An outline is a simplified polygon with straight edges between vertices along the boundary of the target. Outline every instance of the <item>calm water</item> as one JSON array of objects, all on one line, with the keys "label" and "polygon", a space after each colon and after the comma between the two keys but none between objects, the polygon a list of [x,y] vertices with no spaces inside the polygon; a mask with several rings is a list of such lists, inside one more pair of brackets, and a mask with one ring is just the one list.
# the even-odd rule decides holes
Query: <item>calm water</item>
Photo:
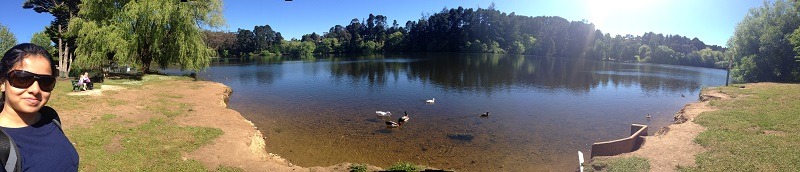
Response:
[{"label": "calm water", "polygon": [[[577,151],[588,152],[593,142],[612,140],[627,136],[631,122],[653,126],[651,132],[670,123],[673,115],[686,104],[696,101],[701,87],[725,85],[725,70],[663,65],[633,64],[512,55],[452,54],[429,54],[380,55],[363,57],[320,57],[312,61],[288,61],[272,58],[261,58],[249,60],[232,60],[216,62],[206,71],[198,74],[198,78],[224,83],[234,90],[229,107],[240,112],[265,134],[268,152],[276,153],[301,166],[327,166],[343,162],[367,163],[385,167],[400,161],[462,171],[529,171],[534,170],[567,171],[577,168]],[[392,111],[394,120],[407,111],[412,119],[401,128],[388,129],[375,114],[376,110]],[[490,111],[490,118],[479,118],[478,114]],[[426,104],[425,99],[437,98],[435,104]],[[650,122],[644,118],[649,112],[654,117]]]}]

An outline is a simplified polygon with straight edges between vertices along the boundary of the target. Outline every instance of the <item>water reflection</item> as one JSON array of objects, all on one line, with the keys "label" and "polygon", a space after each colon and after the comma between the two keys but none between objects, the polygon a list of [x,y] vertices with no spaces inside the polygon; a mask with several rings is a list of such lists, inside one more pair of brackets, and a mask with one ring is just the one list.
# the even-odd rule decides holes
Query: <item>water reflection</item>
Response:
[{"label": "water reflection", "polygon": [[665,91],[672,94],[676,94],[698,90],[703,83],[700,71],[689,68],[661,65],[648,65],[628,64],[612,62],[595,62],[578,59],[562,59],[516,55],[482,54],[418,54],[409,59],[402,60],[390,59],[391,56],[371,60],[355,59],[345,60],[337,59],[330,62],[330,72],[338,80],[346,80],[350,83],[356,83],[365,82],[373,86],[385,85],[388,80],[395,80],[404,79],[426,83],[432,83],[444,89],[460,92],[480,91],[491,94],[499,89],[512,89],[518,87],[529,87],[555,91],[567,90],[577,94],[586,93],[599,86],[626,87],[637,85],[647,93],[654,94]]}]

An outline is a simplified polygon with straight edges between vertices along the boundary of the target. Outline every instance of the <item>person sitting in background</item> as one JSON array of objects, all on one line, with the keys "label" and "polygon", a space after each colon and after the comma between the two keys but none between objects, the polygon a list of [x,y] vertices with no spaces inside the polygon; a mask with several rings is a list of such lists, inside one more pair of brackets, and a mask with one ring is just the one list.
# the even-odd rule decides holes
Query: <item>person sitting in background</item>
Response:
[{"label": "person sitting in background", "polygon": [[86,83],[84,83],[85,79],[83,78],[86,77],[82,74],[81,74],[76,85],[76,86],[80,87],[80,91],[85,91]]},{"label": "person sitting in background", "polygon": [[82,89],[86,90],[90,90],[93,89],[93,84],[90,79],[88,72],[86,72],[81,76],[83,77],[82,81],[84,85],[83,87],[85,87]]}]

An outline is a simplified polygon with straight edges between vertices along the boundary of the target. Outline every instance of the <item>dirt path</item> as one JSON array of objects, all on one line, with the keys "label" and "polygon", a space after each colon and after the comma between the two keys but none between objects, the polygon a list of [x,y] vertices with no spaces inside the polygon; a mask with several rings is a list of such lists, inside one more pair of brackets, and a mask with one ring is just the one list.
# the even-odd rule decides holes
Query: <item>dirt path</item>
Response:
[{"label": "dirt path", "polygon": [[[654,135],[645,137],[645,142],[639,150],[632,152],[610,157],[595,157],[599,158],[628,157],[633,156],[644,157],[648,159],[650,163],[651,171],[675,171],[676,166],[696,166],[695,161],[695,157],[697,154],[705,151],[703,147],[698,144],[694,143],[694,138],[698,136],[701,132],[705,131],[705,127],[695,123],[693,119],[701,113],[717,110],[708,105],[710,99],[719,99],[726,100],[731,98],[727,95],[716,90],[712,90],[701,93],[700,101],[686,105],[681,111],[676,114],[676,123],[663,128],[659,130]],[[650,129],[652,131],[657,129]]]},{"label": "dirt path", "polygon": [[[211,127],[220,129],[225,133],[209,144],[203,146],[192,152],[184,153],[183,159],[194,159],[200,161],[209,169],[215,169],[220,165],[240,168],[246,171],[347,171],[350,163],[342,163],[327,167],[314,167],[310,168],[295,166],[279,156],[265,152],[265,145],[270,143],[264,140],[261,132],[257,130],[251,122],[242,117],[240,113],[227,108],[225,100],[231,93],[231,89],[223,84],[203,81],[166,80],[155,85],[144,85],[140,88],[133,88],[127,89],[119,86],[105,85],[101,89],[76,93],[70,93],[60,96],[71,96],[80,95],[97,96],[102,100],[111,102],[116,101],[127,101],[127,106],[108,106],[104,104],[85,110],[66,110],[60,113],[66,124],[65,128],[83,125],[104,112],[113,112],[117,114],[128,114],[122,116],[123,120],[131,121],[131,125],[141,124],[149,120],[153,116],[143,112],[144,106],[159,102],[149,99],[153,97],[164,96],[175,98],[169,100],[189,105],[188,113],[173,119],[178,125]],[[373,171],[378,167],[368,167]]]}]

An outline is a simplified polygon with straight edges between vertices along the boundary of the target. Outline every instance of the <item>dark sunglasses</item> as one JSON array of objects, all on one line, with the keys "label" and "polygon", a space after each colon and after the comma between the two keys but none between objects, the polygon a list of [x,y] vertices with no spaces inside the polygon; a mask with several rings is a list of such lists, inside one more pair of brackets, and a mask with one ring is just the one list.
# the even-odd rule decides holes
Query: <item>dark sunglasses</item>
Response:
[{"label": "dark sunglasses", "polygon": [[22,70],[13,70],[6,75],[11,86],[18,88],[23,89],[30,87],[34,82],[34,81],[38,81],[39,86],[42,91],[49,92],[53,90],[56,84],[56,78],[51,75],[41,75]]}]

